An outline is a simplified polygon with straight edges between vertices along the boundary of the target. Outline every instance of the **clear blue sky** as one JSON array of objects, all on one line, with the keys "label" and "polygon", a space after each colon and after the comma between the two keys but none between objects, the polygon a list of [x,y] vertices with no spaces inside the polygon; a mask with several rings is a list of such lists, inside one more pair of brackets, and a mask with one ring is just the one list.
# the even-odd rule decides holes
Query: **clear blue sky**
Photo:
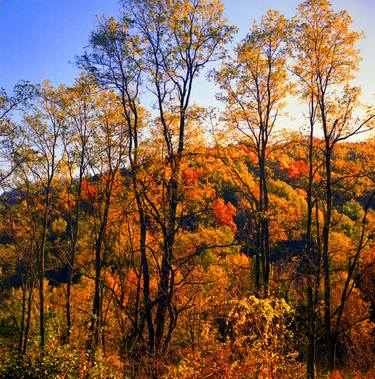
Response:
[{"label": "clear blue sky", "polygon": [[[77,74],[77,69],[69,62],[74,60],[75,56],[81,54],[88,41],[90,32],[96,25],[96,15],[116,15],[119,7],[117,0],[0,0],[0,86],[10,90],[15,83],[22,79],[34,82],[41,82],[47,79],[51,80],[53,84],[64,83],[68,84],[72,82]],[[374,18],[375,14],[375,0],[332,0],[336,9],[347,9],[353,18],[355,30],[363,30],[368,37],[359,44],[364,58],[358,80],[364,88],[365,96],[369,99],[370,94],[375,92],[375,50],[374,46],[375,38]],[[254,19],[259,19],[270,7],[279,10],[287,16],[292,16],[299,0],[224,0],[225,13],[230,22],[239,25],[239,33],[237,38],[244,37]],[[213,105],[215,89],[204,80],[200,80],[197,84],[194,98],[203,105]]]}]

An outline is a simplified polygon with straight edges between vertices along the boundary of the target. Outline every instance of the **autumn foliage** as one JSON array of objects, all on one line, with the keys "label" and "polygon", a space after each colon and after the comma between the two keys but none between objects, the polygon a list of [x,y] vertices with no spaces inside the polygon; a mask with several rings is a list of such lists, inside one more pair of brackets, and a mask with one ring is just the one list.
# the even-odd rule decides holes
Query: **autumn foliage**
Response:
[{"label": "autumn foliage", "polygon": [[[360,61],[355,45],[361,34],[351,31],[351,19],[346,12],[335,12],[327,0],[309,0],[300,4],[293,20],[271,9],[229,53],[228,46],[236,29],[223,18],[223,3],[218,0],[122,0],[120,18],[100,18],[84,55],[76,59],[82,72],[73,85],[53,87],[49,82],[36,86],[17,86],[12,97],[0,91],[1,158],[5,163],[0,175],[0,378],[318,378],[374,378],[375,294],[375,177],[374,108],[360,103],[359,89],[350,85]],[[209,77],[218,84],[218,97],[224,107],[216,113],[191,102],[196,78],[212,66]],[[290,96],[297,98],[307,123],[298,131],[281,129],[280,120]]]}]

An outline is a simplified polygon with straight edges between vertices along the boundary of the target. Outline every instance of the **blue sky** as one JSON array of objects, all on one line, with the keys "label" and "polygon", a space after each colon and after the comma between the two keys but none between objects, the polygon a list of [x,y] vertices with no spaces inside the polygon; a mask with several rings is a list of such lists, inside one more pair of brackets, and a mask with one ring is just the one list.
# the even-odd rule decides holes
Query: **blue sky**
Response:
[{"label": "blue sky", "polygon": [[0,0],[0,86],[10,89],[15,82],[21,79],[39,82],[49,78],[53,83],[71,82],[78,71],[68,62],[74,60],[75,55],[80,54],[87,44],[90,31],[95,27],[97,13],[111,15],[116,12],[118,8],[117,1],[113,0]]},{"label": "blue sky", "polygon": [[[96,15],[116,15],[119,7],[117,0],[0,0],[0,87],[4,87],[9,91],[16,82],[22,79],[34,82],[41,82],[47,79],[51,80],[53,84],[64,83],[68,84],[72,82],[77,74],[77,69],[69,62],[74,61],[74,57],[82,53],[84,48],[87,44],[90,32],[96,25]],[[354,20],[354,29],[364,31],[367,37],[359,46],[364,58],[357,82],[363,86],[364,97],[367,101],[371,100],[370,95],[375,92],[375,53],[374,49],[375,33],[374,23],[375,7],[375,0],[333,0],[336,9],[347,9]],[[239,26],[239,35],[235,38],[242,38],[248,30],[254,19],[258,19],[270,8],[279,10],[287,16],[292,16],[299,0],[224,0],[225,14],[229,21]],[[203,105],[212,105],[215,101],[215,87],[202,78],[196,84],[194,99]]]}]

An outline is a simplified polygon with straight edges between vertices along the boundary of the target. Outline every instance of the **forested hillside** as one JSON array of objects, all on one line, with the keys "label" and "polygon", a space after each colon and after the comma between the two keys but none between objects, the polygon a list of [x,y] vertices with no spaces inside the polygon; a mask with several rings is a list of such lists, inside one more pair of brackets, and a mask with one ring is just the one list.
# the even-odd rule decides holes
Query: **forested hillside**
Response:
[{"label": "forested hillside", "polygon": [[[223,16],[223,4],[218,0],[130,0],[121,2],[121,15],[117,18],[100,18],[85,54],[75,59],[82,72],[73,85],[52,86],[48,81],[38,86],[21,81],[10,95],[0,91],[1,158],[0,231],[0,378],[373,378],[375,374],[375,175],[374,106],[361,103],[360,89],[352,84],[361,58],[355,45],[362,35],[351,29],[351,18],[345,11],[335,12],[328,0],[308,0],[299,5],[292,20],[271,9],[234,49],[228,47],[236,30]],[[221,109],[205,108],[191,101],[197,77],[216,83]],[[284,125],[287,100],[298,100],[304,125]]]}]

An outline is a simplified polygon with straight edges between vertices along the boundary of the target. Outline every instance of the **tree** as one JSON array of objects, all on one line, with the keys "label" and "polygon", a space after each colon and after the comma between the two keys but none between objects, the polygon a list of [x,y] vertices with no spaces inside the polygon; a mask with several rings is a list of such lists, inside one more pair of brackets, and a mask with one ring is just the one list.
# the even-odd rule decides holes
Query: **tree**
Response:
[{"label": "tree", "polygon": [[[238,140],[256,156],[257,175],[259,175],[257,192],[252,194],[252,200],[256,205],[255,223],[257,232],[257,248],[255,268],[256,274],[256,290],[259,295],[269,296],[270,270],[269,211],[267,161],[274,145],[274,130],[278,115],[285,103],[285,97],[290,90],[285,62],[286,58],[286,39],[288,35],[289,25],[285,17],[274,11],[268,11],[267,15],[263,17],[260,25],[254,24],[252,30],[242,42],[237,46],[235,58],[226,63],[216,75],[216,79],[224,93],[220,98],[226,102],[226,120],[230,128],[235,128]],[[262,285],[260,281],[260,271],[262,275]]]},{"label": "tree", "polygon": [[[315,107],[320,122],[324,140],[324,180],[324,219],[322,237],[322,250],[324,285],[324,312],[325,334],[327,354],[327,367],[330,372],[334,369],[335,344],[332,337],[331,318],[330,247],[330,234],[332,225],[333,193],[332,166],[332,158],[336,144],[369,129],[374,117],[371,113],[361,120],[356,119],[355,109],[359,104],[359,89],[350,86],[350,81],[358,68],[359,58],[358,52],[354,46],[361,34],[350,31],[351,17],[344,11],[335,13],[327,0],[311,0],[303,3],[298,7],[297,22],[295,29],[294,46],[297,56],[297,63],[294,67],[293,71],[304,89],[304,97],[309,99],[311,107],[311,115],[315,114]],[[312,368],[310,364],[309,374],[313,377]]]},{"label": "tree", "polygon": [[[111,20],[107,23],[107,28],[93,38],[93,47],[105,46],[105,54],[98,56],[98,49],[91,57],[91,71],[98,78],[105,78],[106,84],[114,85],[119,92],[125,120],[131,136],[129,159],[131,167],[134,193],[140,217],[140,232],[145,308],[149,338],[149,350],[166,351],[177,318],[171,306],[174,292],[173,265],[175,236],[178,228],[179,183],[181,179],[181,163],[184,152],[186,122],[188,117],[191,94],[194,80],[208,63],[221,58],[224,45],[231,35],[232,27],[226,26],[222,17],[222,6],[220,2],[195,0],[191,1],[154,1],[146,3],[142,1],[123,2],[123,19],[121,23]],[[147,87],[155,97],[159,117],[157,121],[163,136],[163,160],[166,176],[162,178],[165,190],[162,195],[164,208],[162,217],[157,211],[153,200],[146,196],[141,199],[137,172],[139,164],[137,156],[138,146],[138,122],[137,97],[140,84],[140,67],[145,73],[144,80],[148,83]],[[162,231],[163,239],[163,248],[160,279],[158,285],[158,295],[153,305],[157,308],[154,321],[151,317],[151,306],[148,287],[149,274],[145,242],[146,231],[145,206]],[[130,57],[134,49],[134,40],[144,44],[142,50],[137,50],[139,57],[135,62]],[[144,185],[141,191],[144,196],[146,192]],[[128,36],[132,31],[135,37]],[[166,318],[170,319],[166,327]],[[99,73],[97,65],[102,69]],[[86,56],[86,63],[90,62]]]},{"label": "tree", "polygon": [[[21,300],[21,312],[18,323],[16,315],[14,318],[19,336],[17,349],[20,356],[26,355],[27,350],[31,320],[33,295],[36,276],[35,268],[35,249],[34,226],[32,218],[32,211],[29,206],[30,204],[27,188],[22,188],[14,189],[13,192],[19,203],[11,205],[7,202],[2,202],[1,212],[1,216],[3,220],[1,234],[3,239],[7,240],[7,248],[2,247],[2,255],[1,260],[8,268],[6,276],[2,278],[2,290],[15,282],[19,281],[22,293]],[[22,175],[18,169],[17,176]],[[4,291],[4,298],[8,297]]]},{"label": "tree", "polygon": [[103,344],[104,338],[103,329],[103,272],[106,264],[109,251],[107,245],[110,233],[109,227],[111,220],[111,210],[115,195],[120,189],[120,172],[125,152],[128,147],[128,135],[121,119],[121,114],[113,93],[107,91],[101,93],[96,104],[100,110],[98,117],[98,124],[93,133],[93,137],[96,142],[93,157],[88,163],[92,178],[92,183],[85,181],[85,188],[90,205],[92,214],[92,223],[95,257],[94,294],[90,324],[90,335],[87,342],[88,349],[93,358],[98,347]]},{"label": "tree", "polygon": [[23,167],[25,171],[25,179],[29,176],[34,178],[36,183],[36,195],[38,199],[42,197],[39,207],[37,218],[39,225],[37,226],[36,249],[36,257],[38,278],[39,300],[40,343],[41,349],[44,350],[45,340],[45,314],[44,310],[45,294],[44,285],[46,249],[48,230],[50,219],[51,204],[53,195],[53,183],[60,164],[61,156],[59,149],[59,143],[64,122],[64,118],[59,107],[59,91],[52,88],[47,81],[41,89],[37,105],[31,114],[27,115],[25,121],[25,127],[23,132],[26,136],[30,144],[30,158]]},{"label": "tree", "polygon": [[65,116],[64,128],[62,132],[62,144],[64,149],[63,162],[66,171],[63,179],[65,182],[66,198],[62,201],[66,202],[66,213],[67,225],[70,243],[67,261],[68,273],[66,295],[66,335],[67,341],[69,341],[72,323],[71,318],[71,303],[72,281],[76,272],[76,258],[80,236],[80,230],[82,207],[82,195],[84,180],[88,173],[90,163],[93,158],[94,144],[94,137],[96,132],[96,128],[99,127],[99,114],[100,110],[96,94],[97,88],[90,84],[87,78],[81,76],[76,82],[74,86],[64,90],[61,109]]},{"label": "tree", "polygon": [[24,158],[18,151],[22,146],[22,142],[19,146],[15,142],[19,136],[19,130],[17,133],[17,127],[12,120],[12,116],[18,111],[21,111],[30,104],[31,100],[36,94],[38,88],[26,82],[22,82],[14,86],[13,92],[13,96],[9,96],[4,90],[0,88],[0,136],[1,156],[9,167],[6,172],[0,171],[0,184],[11,175],[22,162]]},{"label": "tree", "polygon": [[[94,79],[101,87],[114,89],[117,96],[117,100],[122,109],[123,122],[127,130],[129,140],[127,156],[132,183],[133,193],[136,203],[139,220],[139,246],[142,263],[141,268],[143,279],[144,312],[147,325],[149,338],[148,343],[149,350],[152,351],[154,346],[154,332],[151,311],[149,267],[146,251],[147,217],[142,195],[142,190],[139,178],[139,172],[143,163],[140,153],[142,137],[141,133],[147,118],[140,104],[143,62],[141,58],[135,59],[142,54],[141,41],[139,36],[131,34],[129,30],[130,26],[127,22],[119,22],[112,18],[107,20],[103,20],[96,31],[92,33],[90,46],[91,50],[84,55],[79,61],[81,65]],[[135,335],[139,334],[140,330],[135,330]]]},{"label": "tree", "polygon": [[165,351],[169,343],[177,318],[172,306],[175,284],[173,270],[175,237],[178,229],[178,210],[180,187],[181,164],[184,154],[186,126],[189,115],[189,106],[194,80],[208,63],[221,58],[224,45],[231,35],[232,28],[225,25],[222,15],[223,8],[221,2],[194,0],[190,1],[156,1],[145,3],[141,1],[123,2],[124,6],[146,44],[144,56],[148,77],[152,84],[152,91],[155,96],[159,117],[160,129],[164,138],[163,142],[165,175],[162,179],[165,190],[162,196],[163,214],[156,213],[154,203],[147,198],[147,205],[162,231],[163,239],[163,248],[160,277],[156,302],[155,329],[155,339],[154,343],[156,351]]}]

